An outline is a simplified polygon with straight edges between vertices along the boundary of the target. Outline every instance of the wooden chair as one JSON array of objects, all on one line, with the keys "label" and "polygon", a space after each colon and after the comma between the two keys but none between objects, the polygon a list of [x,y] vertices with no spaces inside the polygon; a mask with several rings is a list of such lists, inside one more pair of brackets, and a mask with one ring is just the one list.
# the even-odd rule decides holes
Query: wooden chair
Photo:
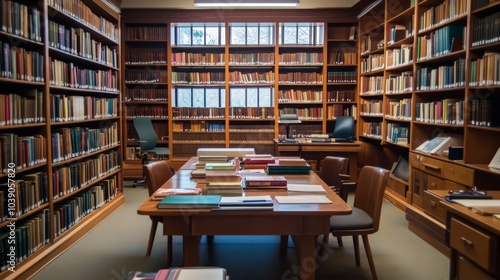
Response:
[{"label": "wooden chair", "polygon": [[[148,191],[150,196],[167,181],[171,178],[174,174],[173,170],[170,165],[167,161],[162,160],[158,161],[151,162],[143,166],[143,170],[145,175]],[[152,248],[158,223],[163,221],[162,217],[150,216],[152,222],[146,255],[149,256],[151,255]],[[168,236],[168,261],[171,262],[172,260],[172,236]]]},{"label": "wooden chair", "polygon": [[320,173],[320,178],[345,201],[347,202],[348,189],[342,189],[342,183],[346,180],[350,180],[350,176],[347,174],[349,163],[349,159],[347,158],[332,156],[326,156],[322,161],[322,165]]},{"label": "wooden chair", "polygon": [[[359,250],[359,242],[358,238],[361,234],[373,279],[377,279],[376,273],[367,235],[378,232],[385,187],[387,182],[389,171],[382,168],[371,166],[364,166],[361,170],[357,182],[352,213],[348,215],[336,215],[331,217],[330,224],[330,230],[333,236],[352,236],[355,251],[356,265],[360,267]],[[327,237],[323,240],[328,242]]]}]

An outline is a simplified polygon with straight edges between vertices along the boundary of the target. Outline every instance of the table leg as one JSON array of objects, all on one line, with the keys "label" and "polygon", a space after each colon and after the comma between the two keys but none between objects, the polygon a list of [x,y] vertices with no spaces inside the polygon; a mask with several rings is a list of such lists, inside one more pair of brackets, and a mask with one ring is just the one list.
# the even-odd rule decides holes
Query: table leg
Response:
[{"label": "table leg", "polygon": [[183,250],[184,266],[199,266],[199,256],[200,244],[201,236],[190,236],[184,235],[183,238]]},{"label": "table leg", "polygon": [[295,236],[294,239],[295,247],[298,259],[299,269],[299,279],[304,280],[315,280],[316,265],[316,261],[314,253],[316,244],[316,236]]},{"label": "table leg", "polygon": [[349,153],[349,170],[350,180],[355,181],[357,181],[357,177],[358,169],[357,171],[358,166],[357,161],[358,154],[356,153]]}]

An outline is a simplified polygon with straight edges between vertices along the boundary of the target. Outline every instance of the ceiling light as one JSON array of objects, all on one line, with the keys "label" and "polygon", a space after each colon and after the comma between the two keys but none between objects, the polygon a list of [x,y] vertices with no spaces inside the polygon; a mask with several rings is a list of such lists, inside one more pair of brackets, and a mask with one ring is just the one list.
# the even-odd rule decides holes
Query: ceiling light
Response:
[{"label": "ceiling light", "polygon": [[298,6],[300,0],[194,0],[194,6],[199,7],[293,7]]}]

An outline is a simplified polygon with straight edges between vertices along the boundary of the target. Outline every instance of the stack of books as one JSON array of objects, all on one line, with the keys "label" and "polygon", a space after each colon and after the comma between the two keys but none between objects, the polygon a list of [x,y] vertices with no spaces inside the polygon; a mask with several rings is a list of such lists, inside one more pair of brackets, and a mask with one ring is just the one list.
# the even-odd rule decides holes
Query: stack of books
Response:
[{"label": "stack of books", "polygon": [[205,166],[206,192],[208,194],[214,194],[228,196],[238,196],[243,194],[242,183],[241,177],[238,173],[237,166],[233,163],[207,163]]},{"label": "stack of books", "polygon": [[273,164],[268,164],[268,174],[309,174],[311,168],[309,164],[304,159],[300,158],[280,158],[277,163]]},{"label": "stack of books", "polygon": [[242,169],[267,169],[267,164],[271,163],[276,163],[276,159],[272,155],[268,154],[255,154],[251,155],[246,155],[243,159],[243,165]]},{"label": "stack of books", "polygon": [[196,169],[192,170],[191,173],[191,177],[194,178],[205,178],[205,165],[208,163],[228,163],[228,159],[229,160],[227,156],[219,155],[212,155],[214,156],[208,155],[203,155],[198,157],[198,159],[196,163]]},{"label": "stack of books", "polygon": [[280,175],[274,176],[270,175],[267,175],[263,176],[249,176],[245,177],[244,182],[245,189],[254,189],[271,188],[286,189],[287,185],[287,181],[285,177]]}]

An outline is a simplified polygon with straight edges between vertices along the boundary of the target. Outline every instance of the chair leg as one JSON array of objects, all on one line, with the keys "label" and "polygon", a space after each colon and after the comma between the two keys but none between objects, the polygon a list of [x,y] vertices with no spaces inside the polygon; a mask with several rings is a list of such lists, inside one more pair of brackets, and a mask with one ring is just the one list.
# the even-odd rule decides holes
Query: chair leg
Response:
[{"label": "chair leg", "polygon": [[355,252],[356,265],[359,267],[360,265],[360,261],[359,244],[359,240],[358,235],[353,235],[353,244]]},{"label": "chair leg", "polygon": [[281,255],[287,254],[286,253],[288,246],[288,235],[281,235],[280,238],[280,250],[279,250]]},{"label": "chair leg", "polygon": [[379,279],[377,277],[375,268],[373,258],[370,247],[367,235],[362,235],[362,238],[365,250],[368,260],[369,263],[372,276],[373,279],[375,280]]},{"label": "chair leg", "polygon": [[156,220],[152,220],[152,223],[150,233],[147,250],[146,256],[150,256],[151,254],[153,244],[155,236],[158,223],[158,221]]},{"label": "chair leg", "polygon": [[343,237],[339,236],[338,235],[337,240],[339,247],[343,247],[343,243],[342,238]]},{"label": "chair leg", "polygon": [[173,259],[173,237],[170,235],[168,235],[167,238],[168,249],[167,254],[167,264],[171,264]]}]

